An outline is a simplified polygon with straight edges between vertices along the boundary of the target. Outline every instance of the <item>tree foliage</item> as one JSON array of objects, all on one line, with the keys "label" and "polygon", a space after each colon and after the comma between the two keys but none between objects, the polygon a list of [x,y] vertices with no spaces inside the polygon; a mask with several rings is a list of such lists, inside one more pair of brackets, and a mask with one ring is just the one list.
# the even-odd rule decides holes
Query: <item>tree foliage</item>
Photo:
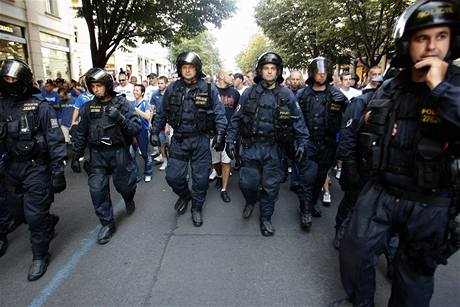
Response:
[{"label": "tree foliage", "polygon": [[93,66],[98,67],[104,67],[109,58],[118,47],[135,47],[140,37],[145,43],[156,42],[166,45],[179,40],[180,38],[192,36],[206,29],[205,23],[210,23],[220,27],[223,20],[231,16],[235,10],[234,0],[82,0],[82,7],[78,8],[79,16],[84,17],[89,29]]},{"label": "tree foliage", "polygon": [[337,63],[347,63],[352,58],[358,58],[365,66],[369,67],[378,64],[384,55],[388,54],[392,46],[391,31],[397,17],[411,1],[407,0],[343,0],[335,1],[311,0],[261,0],[256,8],[255,20],[272,42],[287,55],[285,60],[288,66],[297,68],[306,67],[309,60],[321,54]]},{"label": "tree foliage", "polygon": [[175,63],[178,55],[182,52],[186,51],[190,51],[195,52],[199,55],[202,61],[203,65],[203,71],[207,74],[214,76],[217,72],[221,65],[221,61],[219,57],[219,53],[217,48],[215,46],[216,40],[209,31],[205,31],[194,37],[189,39],[183,39],[178,42],[171,45],[170,50],[169,59],[171,63]]},{"label": "tree foliage", "polygon": [[251,38],[246,49],[240,52],[236,57],[236,63],[243,73],[254,69],[256,65],[257,58],[264,52],[269,51],[275,51],[272,45],[267,38],[267,37],[261,34],[254,34]]}]

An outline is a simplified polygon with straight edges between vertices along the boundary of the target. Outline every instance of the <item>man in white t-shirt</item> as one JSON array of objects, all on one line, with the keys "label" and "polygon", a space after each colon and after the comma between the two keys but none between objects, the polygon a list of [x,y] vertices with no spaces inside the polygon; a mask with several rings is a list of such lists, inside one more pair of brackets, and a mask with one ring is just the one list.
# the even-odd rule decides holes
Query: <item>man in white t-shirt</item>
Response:
[{"label": "man in white t-shirt", "polygon": [[242,94],[247,87],[247,86],[244,85],[244,76],[240,73],[236,73],[232,76],[234,77],[233,82],[233,84],[234,88],[238,91],[241,96]]},{"label": "man in white t-shirt", "polygon": [[151,73],[147,76],[149,84],[146,89],[145,93],[144,98],[146,101],[150,101],[151,97],[153,92],[157,91],[159,89],[158,82],[158,78],[157,74],[153,73]]},{"label": "man in white t-shirt", "polygon": [[341,84],[340,89],[343,94],[347,97],[348,101],[351,101],[351,99],[358,96],[362,94],[362,92],[361,91],[351,87],[351,84],[350,84],[352,76],[350,72],[343,72],[340,76]]},{"label": "man in white t-shirt", "polygon": [[123,72],[119,72],[118,80],[120,84],[119,86],[115,88],[115,92],[125,95],[128,101],[134,101],[135,99],[133,93],[134,88],[133,84],[129,83],[127,75]]}]

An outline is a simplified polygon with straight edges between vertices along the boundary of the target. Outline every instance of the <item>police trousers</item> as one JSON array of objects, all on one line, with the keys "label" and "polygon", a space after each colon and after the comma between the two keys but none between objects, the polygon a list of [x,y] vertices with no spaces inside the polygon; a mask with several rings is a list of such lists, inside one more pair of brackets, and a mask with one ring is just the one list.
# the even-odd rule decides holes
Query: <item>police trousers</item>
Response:
[{"label": "police trousers", "polygon": [[124,147],[112,148],[102,148],[92,147],[90,151],[90,162],[88,182],[91,197],[96,214],[104,226],[113,222],[113,210],[110,192],[109,178],[111,174],[115,188],[122,196],[125,202],[133,201],[137,184],[137,177],[134,160],[130,154],[129,149]]},{"label": "police trousers", "polygon": [[434,204],[430,204],[398,198],[382,185],[375,182],[370,182],[363,189],[357,201],[351,219],[340,247],[340,261],[341,279],[345,290],[353,304],[357,306],[374,306],[375,278],[375,257],[383,253],[394,232],[400,234],[400,242],[394,262],[395,269],[389,306],[399,306],[428,307],[433,292],[434,282],[433,275],[443,248],[448,220],[448,206]]},{"label": "police trousers", "polygon": [[18,206],[23,205],[24,216],[26,221],[29,226],[31,246],[34,258],[41,258],[47,254],[52,235],[51,230],[51,221],[49,217],[49,211],[53,198],[51,183],[51,173],[48,164],[31,161],[10,161],[6,167],[4,181],[0,190],[0,228],[0,232],[5,232],[6,224],[11,218],[8,208],[7,197],[7,193],[18,195],[18,199],[22,199],[22,203],[17,203]]},{"label": "police trousers", "polygon": [[[254,143],[251,147],[242,149],[241,154],[241,163],[239,185],[247,203],[254,204],[259,200],[260,213],[260,217],[264,217],[269,218],[273,215],[275,203],[278,197],[280,186],[284,173],[277,144],[261,143]],[[263,189],[259,193],[259,186]]]},{"label": "police trousers", "polygon": [[[209,138],[205,135],[196,136],[179,139],[173,135],[170,146],[168,164],[166,170],[166,180],[168,184],[179,197],[188,198],[192,198],[192,205],[201,207],[204,204],[209,183],[208,178],[212,163]],[[192,191],[190,191],[187,180],[188,168],[189,162],[191,169]]]}]

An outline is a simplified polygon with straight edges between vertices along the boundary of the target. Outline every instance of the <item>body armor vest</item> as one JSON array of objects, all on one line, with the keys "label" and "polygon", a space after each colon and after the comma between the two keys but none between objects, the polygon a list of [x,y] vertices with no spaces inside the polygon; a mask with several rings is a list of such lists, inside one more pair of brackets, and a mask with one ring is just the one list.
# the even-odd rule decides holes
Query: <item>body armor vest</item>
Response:
[{"label": "body armor vest", "polygon": [[[175,130],[175,137],[185,137],[203,133],[213,135],[215,132],[215,116],[211,99],[211,83],[206,83],[200,80],[193,86],[187,91],[185,84],[179,80],[174,83],[171,95],[169,101],[165,106],[165,110],[167,113],[168,122]],[[191,105],[186,104],[186,100],[191,99]]]},{"label": "body armor vest", "polygon": [[98,100],[94,100],[89,103],[85,104],[85,106],[89,115],[90,124],[89,133],[89,144],[92,146],[104,146],[125,147],[131,145],[131,138],[125,136],[120,125],[114,122],[107,114],[107,107],[113,104],[121,113],[123,101],[118,97],[113,97],[111,101],[106,104],[101,104]]},{"label": "body armor vest", "polygon": [[303,113],[308,129],[313,140],[320,140],[326,137],[335,137],[336,132],[339,132],[342,118],[343,106],[346,101],[339,101],[335,99],[333,91],[338,91],[338,89],[327,87],[323,101],[318,101],[317,96],[312,94],[306,95],[307,90],[313,92],[313,90],[309,88],[304,89],[299,100],[299,104]]},{"label": "body armor vest", "polygon": [[460,171],[458,166],[460,159],[460,144],[457,136],[451,136],[446,126],[441,123],[437,114],[437,105],[427,100],[428,94],[423,96],[397,89],[393,95],[380,99],[372,99],[367,106],[365,113],[371,112],[365,119],[364,126],[358,136],[358,162],[362,171],[380,177],[383,181],[410,191],[431,191],[451,187],[452,182],[460,179]]},{"label": "body armor vest", "polygon": [[[2,109],[2,114],[0,114],[0,140],[5,143],[9,156],[14,160],[23,161],[37,159],[44,160],[48,160],[47,146],[43,135],[40,129],[39,107],[41,103],[48,103],[45,101],[40,101],[34,98],[21,102],[7,101]],[[51,119],[55,121],[55,125],[58,125],[57,119]]]},{"label": "body armor vest", "polygon": [[274,92],[276,99],[275,105],[261,104],[260,102],[261,94],[257,92],[256,85],[251,90],[247,101],[242,107],[242,116],[240,129],[244,147],[250,147],[254,142],[259,141],[276,142],[282,147],[292,145],[294,141],[294,132],[292,116],[289,106],[289,97],[290,93],[286,90],[279,88]]}]

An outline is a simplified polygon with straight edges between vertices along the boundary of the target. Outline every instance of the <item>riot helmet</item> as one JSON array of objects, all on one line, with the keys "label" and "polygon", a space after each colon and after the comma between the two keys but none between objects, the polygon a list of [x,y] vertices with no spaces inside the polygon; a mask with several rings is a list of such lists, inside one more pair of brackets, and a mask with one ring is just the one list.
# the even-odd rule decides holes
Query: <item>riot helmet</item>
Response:
[{"label": "riot helmet", "polygon": [[116,94],[113,89],[113,77],[109,73],[104,70],[100,68],[95,67],[88,70],[85,74],[85,83],[88,90],[92,95],[95,95],[91,88],[91,84],[94,83],[102,83],[105,87],[105,93],[104,97],[107,96],[115,96]]},{"label": "riot helmet", "polygon": [[205,77],[205,75],[202,70],[202,63],[201,59],[197,53],[193,52],[183,52],[178,55],[176,62],[176,66],[177,72],[179,77],[182,78],[182,73],[181,69],[183,65],[188,64],[194,65],[196,70],[196,79]]},{"label": "riot helmet", "polygon": [[283,63],[281,58],[278,54],[269,51],[262,54],[258,58],[255,71],[256,71],[256,76],[254,77],[254,81],[255,83],[259,83],[263,78],[262,77],[262,70],[264,65],[269,64],[273,64],[277,66],[277,77],[276,81],[277,83],[281,83],[285,80],[282,76],[283,70]]},{"label": "riot helmet", "polygon": [[[1,63],[0,72],[0,91],[5,94],[10,95],[16,95],[37,94],[41,91],[33,86],[33,74],[28,64],[20,60],[16,59],[6,59]],[[14,78],[17,80],[14,82],[8,82],[3,78],[6,77]]]},{"label": "riot helmet", "polygon": [[439,26],[443,25],[450,26],[451,32],[451,36],[450,53],[445,60],[455,59],[460,57],[460,5],[454,0],[439,0],[435,1],[425,0],[421,0],[407,8],[400,16],[395,24],[393,32],[393,38],[395,45],[396,51],[392,61],[392,66],[401,68],[413,65],[409,53],[409,42],[410,36],[414,31],[435,26]]},{"label": "riot helmet", "polygon": [[314,78],[315,74],[320,73],[324,73],[327,75],[326,80],[326,84],[327,84],[331,83],[333,79],[332,80],[333,70],[332,63],[327,59],[324,57],[320,56],[313,59],[308,66],[308,78],[306,82],[306,83],[310,85],[314,83]]}]

